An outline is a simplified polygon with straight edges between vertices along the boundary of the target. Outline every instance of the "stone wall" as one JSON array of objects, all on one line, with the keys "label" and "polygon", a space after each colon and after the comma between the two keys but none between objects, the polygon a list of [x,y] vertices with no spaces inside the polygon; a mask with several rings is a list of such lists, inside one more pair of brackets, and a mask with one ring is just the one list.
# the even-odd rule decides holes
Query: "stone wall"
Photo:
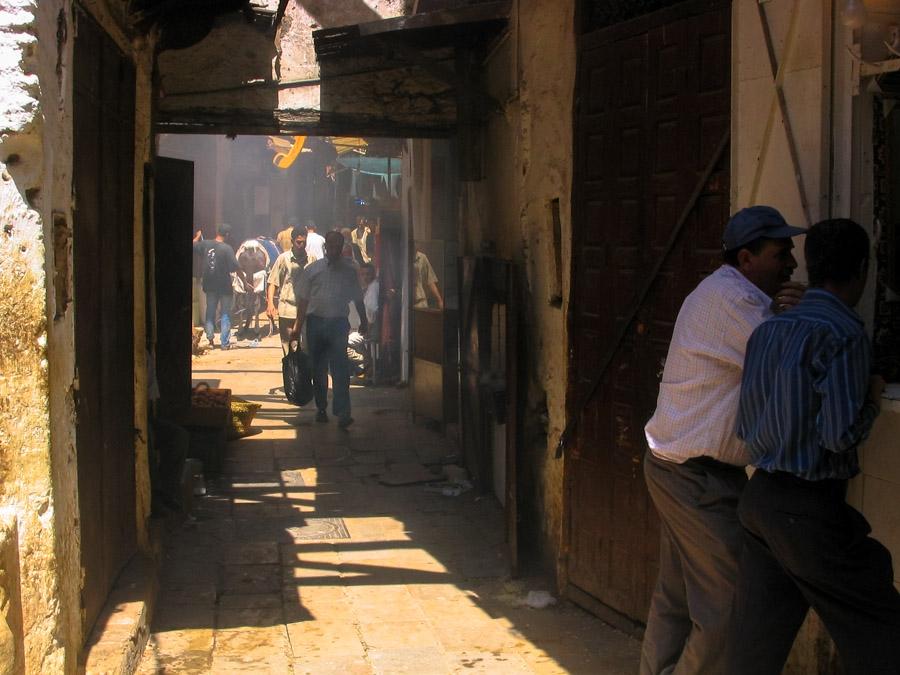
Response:
[{"label": "stone wall", "polygon": [[[74,669],[74,659],[66,650],[67,643],[77,636],[78,615],[77,593],[66,587],[66,579],[78,580],[77,527],[64,539],[59,532],[77,521],[75,485],[54,484],[53,459],[71,459],[73,450],[65,432],[51,445],[51,382],[61,385],[60,370],[50,363],[57,348],[71,349],[71,333],[66,341],[50,324],[53,281],[45,272],[45,263],[52,259],[50,224],[55,208],[68,213],[69,199],[56,199],[54,169],[65,173],[66,155],[63,147],[55,148],[58,164],[47,166],[56,129],[65,111],[62,102],[62,78],[55,69],[71,52],[67,44],[71,19],[61,2],[6,2],[2,12],[2,71],[0,75],[0,209],[3,231],[0,235],[0,433],[0,500],[4,513],[15,521],[23,624],[24,663],[29,671],[65,672]],[[72,428],[71,413],[65,421]]]},{"label": "stone wall", "polygon": [[[251,24],[237,12],[218,17],[211,32],[194,46],[161,52],[159,60],[161,95],[159,103],[160,121],[173,130],[187,122],[194,131],[203,132],[205,124],[212,132],[275,133],[282,128],[287,133],[364,133],[358,125],[374,121],[384,127],[386,114],[397,118],[396,123],[422,124],[428,116],[444,122],[447,105],[435,116],[434,105],[414,106],[448,87],[441,82],[415,80],[409,73],[376,72],[380,57],[342,67],[369,72],[364,75],[342,76],[322,83],[313,41],[313,31],[404,16],[412,11],[412,0],[355,0],[337,3],[320,0],[288,3],[277,32],[271,31],[270,21],[260,15]],[[386,110],[381,97],[390,95],[409,102],[410,110],[401,110],[397,105]],[[398,88],[410,90],[406,97],[398,95]],[[348,124],[357,124],[356,130],[346,128]]]},{"label": "stone wall", "polygon": [[[0,573],[0,615],[5,615],[11,636],[6,643],[22,645],[21,661],[26,672],[74,673],[82,640],[80,593],[82,579],[76,465],[74,395],[76,380],[71,232],[73,211],[72,64],[74,30],[72,2],[64,0],[1,0],[0,5],[0,297],[0,513],[13,524],[4,531]],[[138,68],[137,168],[149,157],[150,74],[152,53],[149,46],[126,38],[117,2],[109,12],[103,2],[87,0],[86,5],[127,54],[135,55]],[[139,439],[146,439],[144,319],[140,309],[135,315],[135,348],[136,427]],[[139,170],[135,177],[135,212],[136,306],[143,308],[143,268],[142,179]],[[149,488],[144,440],[136,447],[139,539],[145,547]],[[15,597],[21,598],[21,624],[9,620]],[[15,556],[10,553],[10,541],[15,541]]]}]

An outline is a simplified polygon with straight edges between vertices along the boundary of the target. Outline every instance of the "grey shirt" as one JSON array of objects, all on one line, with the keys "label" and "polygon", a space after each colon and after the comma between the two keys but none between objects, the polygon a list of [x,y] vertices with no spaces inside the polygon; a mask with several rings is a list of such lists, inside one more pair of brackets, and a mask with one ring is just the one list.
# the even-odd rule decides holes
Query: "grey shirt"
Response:
[{"label": "grey shirt", "polygon": [[346,318],[348,314],[348,302],[362,302],[362,292],[359,285],[356,266],[351,259],[341,257],[332,263],[326,258],[318,260],[306,267],[294,282],[295,297],[308,302],[306,313],[322,318]]}]

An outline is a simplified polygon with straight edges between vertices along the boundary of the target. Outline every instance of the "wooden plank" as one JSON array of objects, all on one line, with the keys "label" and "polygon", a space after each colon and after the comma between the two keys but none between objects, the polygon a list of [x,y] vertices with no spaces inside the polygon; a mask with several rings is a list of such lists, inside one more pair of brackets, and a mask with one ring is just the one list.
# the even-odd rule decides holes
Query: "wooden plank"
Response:
[{"label": "wooden plank", "polygon": [[99,249],[100,196],[96,186],[100,176],[100,78],[99,74],[100,38],[98,28],[81,12],[77,12],[78,29],[74,57],[74,153],[79,162],[73,176],[76,201],[73,224],[73,265],[76,368],[78,385],[76,396],[76,444],[78,452],[79,514],[81,534],[81,562],[85,574],[81,600],[86,636],[105,600],[105,561],[103,551],[104,513],[99,485],[103,482],[101,403],[101,386],[99,355],[102,351],[96,326],[101,310],[99,291],[101,284],[101,266],[96,263]]},{"label": "wooden plank", "polygon": [[135,551],[134,378],[133,244],[134,118],[135,75],[133,65],[120,53],[111,39],[85,14],[79,11],[75,55],[74,143],[77,160],[74,176],[76,207],[73,229],[73,259],[76,365],[79,381],[76,432],[82,565],[86,573],[82,593],[84,632],[87,636],[119,572]]},{"label": "wooden plank", "polygon": [[190,334],[192,301],[191,288],[194,173],[193,162],[165,157],[157,157],[154,166],[154,237],[155,295],[157,323],[154,327],[156,353],[164,358],[157,359],[156,369],[160,390],[160,411],[176,420],[190,407],[191,375],[191,355],[183,336]]}]

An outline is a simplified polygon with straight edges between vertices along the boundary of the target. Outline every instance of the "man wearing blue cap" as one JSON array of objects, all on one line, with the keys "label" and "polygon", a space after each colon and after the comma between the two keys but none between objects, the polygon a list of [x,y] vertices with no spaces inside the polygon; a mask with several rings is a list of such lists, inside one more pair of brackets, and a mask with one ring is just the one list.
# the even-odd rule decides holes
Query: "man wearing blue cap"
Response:
[{"label": "man wearing blue cap", "polygon": [[766,206],[753,206],[738,211],[727,223],[723,238],[723,265],[703,281],[686,298],[678,314],[663,373],[656,410],[644,429],[649,448],[643,464],[648,490],[661,518],[660,571],[651,604],[642,650],[641,673],[725,673],[723,649],[734,592],[742,533],[735,508],[747,478],[744,468],[750,460],[741,441],[734,435],[746,343],[753,330],[769,317],[798,303],[804,289],[789,279],[797,264],[793,256],[791,237],[806,233],[804,229],[790,226],[776,209]]}]

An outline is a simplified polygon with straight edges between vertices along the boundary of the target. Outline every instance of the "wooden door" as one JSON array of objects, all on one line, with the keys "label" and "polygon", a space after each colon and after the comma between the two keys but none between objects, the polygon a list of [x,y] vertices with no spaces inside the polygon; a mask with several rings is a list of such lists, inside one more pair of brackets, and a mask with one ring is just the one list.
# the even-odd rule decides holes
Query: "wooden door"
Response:
[{"label": "wooden door", "polygon": [[119,572],[136,549],[134,421],[133,240],[134,123],[135,69],[113,42],[83,11],[76,11],[77,29],[74,57],[74,186],[76,206],[73,231],[73,260],[76,366],[77,370],[76,433],[82,564],[84,571],[82,598],[84,637],[88,635]]},{"label": "wooden door", "polygon": [[[610,346],[634,302],[639,286],[656,261],[729,126],[730,84],[730,4],[723,0],[693,0],[585,35],[579,50],[578,101],[575,146],[573,298],[571,303],[570,406],[581,398],[597,371],[599,358]],[[595,396],[581,414],[577,435],[565,459],[566,571],[571,597],[597,600],[629,619],[644,622],[658,566],[658,522],[644,485],[641,463],[646,446],[642,429],[655,407],[659,379],[677,311],[686,293],[719,264],[721,233],[729,211],[728,155],[727,151],[704,187],[656,282],[622,340]]]},{"label": "wooden door", "polygon": [[157,157],[154,166],[154,244],[156,303],[156,368],[162,412],[176,419],[187,413],[190,405],[191,373],[191,355],[186,336],[190,336],[192,325],[191,312],[193,210],[193,162],[166,157]]},{"label": "wooden door", "polygon": [[511,572],[516,575],[518,567],[517,457],[520,440],[519,349],[519,297],[517,280],[519,272],[513,262],[487,257],[460,257],[458,263],[460,297],[459,346],[460,364],[460,440],[466,467],[484,492],[492,489],[506,512],[506,534]]}]

